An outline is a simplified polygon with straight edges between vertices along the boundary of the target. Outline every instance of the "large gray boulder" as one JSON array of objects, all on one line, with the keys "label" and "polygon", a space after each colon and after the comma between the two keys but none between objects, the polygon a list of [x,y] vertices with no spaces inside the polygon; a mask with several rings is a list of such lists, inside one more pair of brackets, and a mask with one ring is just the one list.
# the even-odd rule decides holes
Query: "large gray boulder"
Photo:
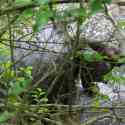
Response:
[{"label": "large gray boulder", "polygon": [[[65,53],[69,51],[69,47],[71,50],[71,39],[74,39],[75,34],[76,36],[77,27],[77,23],[73,22],[75,23],[69,23],[66,28],[67,30],[67,34],[66,32],[64,29],[64,28],[63,24],[57,24],[57,26],[55,29],[52,24],[45,26],[41,31],[37,33],[36,38],[36,42],[30,45],[26,43],[20,43],[20,47],[21,46],[27,47],[34,50],[39,50],[29,54],[31,55],[26,57],[24,63],[27,59],[28,63],[26,64],[28,64],[35,60],[42,58],[42,60],[52,60],[58,56],[62,53]],[[84,42],[88,43],[89,44],[94,44],[103,45],[110,48],[111,47],[118,49],[121,47],[121,51],[122,50],[125,48],[123,44],[122,43],[124,43],[122,39],[122,41],[120,40],[121,36],[120,31],[119,29],[118,31],[110,19],[103,13],[99,12],[99,13],[93,15],[88,18],[80,27],[80,42],[84,44]],[[16,58],[19,58],[21,54],[24,55],[30,51],[25,50],[17,49],[16,50]],[[124,32],[122,32],[122,35],[124,35]],[[122,45],[120,47],[120,44],[122,44]],[[34,55],[33,53],[35,53],[35,57]]]},{"label": "large gray boulder", "polygon": [[101,44],[105,42],[110,42],[113,37],[115,30],[115,28],[113,24],[109,18],[108,20],[108,17],[103,13],[98,13],[93,15],[92,15],[88,20],[85,25],[82,26],[81,33],[80,37],[84,39],[89,43],[96,43]]}]

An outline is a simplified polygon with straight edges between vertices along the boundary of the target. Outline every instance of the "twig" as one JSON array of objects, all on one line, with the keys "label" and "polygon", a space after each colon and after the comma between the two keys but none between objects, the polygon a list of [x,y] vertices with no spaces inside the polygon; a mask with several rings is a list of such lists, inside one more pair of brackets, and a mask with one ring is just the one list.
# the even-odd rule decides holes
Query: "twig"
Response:
[{"label": "twig", "polygon": [[8,25],[11,25],[14,23],[19,16],[20,15],[15,15],[17,16],[13,17],[13,19],[9,21],[9,24],[8,24],[3,28],[1,29],[0,34],[0,39],[1,37],[7,30],[9,28]]},{"label": "twig", "polygon": [[42,118],[42,120],[47,122],[48,123],[52,124],[53,125],[62,125],[59,121],[55,120],[52,120],[48,118]]},{"label": "twig", "polygon": [[107,118],[111,119],[115,118],[109,113],[105,114],[100,116],[100,115],[96,117],[92,118],[90,120],[86,120],[88,121],[80,124],[81,125],[91,125],[96,122],[103,119]]}]

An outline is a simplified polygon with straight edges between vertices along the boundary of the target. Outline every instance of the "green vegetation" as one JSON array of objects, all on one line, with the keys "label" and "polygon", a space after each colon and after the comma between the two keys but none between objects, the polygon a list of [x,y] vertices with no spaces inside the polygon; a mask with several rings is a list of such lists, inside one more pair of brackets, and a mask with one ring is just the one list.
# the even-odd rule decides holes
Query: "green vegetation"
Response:
[{"label": "green vegetation", "polygon": [[[73,20],[77,22],[77,30],[75,35],[76,37],[75,41],[79,43],[79,25],[83,24],[90,16],[98,12],[105,12],[106,5],[111,3],[111,0],[91,0],[85,5],[77,0],[72,1],[62,0],[5,0],[1,0],[0,3],[0,91],[2,92],[3,96],[0,95],[0,125],[18,125],[22,124],[27,125],[42,125],[41,121],[46,122],[49,124],[53,124],[58,125],[58,122],[51,117],[55,115],[54,119],[58,116],[54,114],[64,113],[68,111],[70,114],[70,106],[65,105],[61,104],[49,104],[48,93],[45,89],[40,86],[40,84],[44,84],[40,81],[34,81],[33,72],[34,68],[31,66],[17,66],[27,55],[22,56],[19,60],[15,60],[15,49],[20,47],[16,45],[16,41],[21,40],[32,45],[36,38],[36,34],[49,23],[52,24],[64,24],[64,27],[69,22]],[[71,55],[67,56],[71,59],[71,57],[79,59],[83,62],[91,63],[96,62],[105,62],[117,64],[122,64],[125,62],[125,58],[120,56],[110,61],[109,57],[101,53],[94,51],[86,50],[88,51],[77,51],[77,46],[76,48],[77,43],[73,43]],[[92,86],[91,90],[98,92],[92,105],[93,108],[92,111],[101,106],[101,100],[109,101],[108,97],[101,94],[96,86]],[[110,81],[110,80],[115,82],[124,81],[125,77],[113,75],[112,71],[104,75],[104,79]],[[61,76],[60,69],[63,75],[66,72],[61,69],[61,65],[58,73],[55,66],[54,73],[58,76],[52,81],[53,87],[58,79],[64,80],[59,76]],[[77,4],[78,8],[69,7],[63,10],[64,11],[59,11],[59,5],[62,5],[63,3],[67,4],[69,3],[73,5]],[[72,112],[79,111],[79,106],[74,108]],[[123,28],[124,22],[120,22],[118,26]],[[24,50],[30,52],[28,53],[33,53],[33,51],[25,48]],[[110,110],[104,109],[107,113]],[[65,88],[63,88],[63,89],[65,93]]]}]

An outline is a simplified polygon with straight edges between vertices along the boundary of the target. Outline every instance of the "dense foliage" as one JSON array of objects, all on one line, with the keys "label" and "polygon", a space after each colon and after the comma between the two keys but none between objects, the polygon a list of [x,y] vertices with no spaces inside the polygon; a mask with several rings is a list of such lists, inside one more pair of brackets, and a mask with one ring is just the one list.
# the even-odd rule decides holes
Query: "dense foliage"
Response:
[{"label": "dense foliage", "polygon": [[[15,60],[15,49],[20,47],[16,45],[16,41],[22,40],[23,42],[28,41],[31,45],[36,39],[36,34],[48,24],[53,24],[56,28],[56,25],[62,23],[65,25],[73,21],[77,21],[76,42],[72,46],[73,52],[67,57],[71,60],[80,60],[80,62],[86,62],[90,64],[94,62],[109,62],[113,64],[124,64],[125,60],[123,55],[115,55],[111,60],[108,56],[103,53],[98,52],[93,50],[81,51],[80,49],[84,49],[83,45],[78,48],[76,46],[79,41],[79,26],[85,22],[92,15],[100,11],[105,13],[108,15],[106,8],[107,4],[111,4],[111,0],[91,0],[87,3],[81,1],[83,0],[75,0],[71,1],[65,0],[1,0],[0,3],[0,94],[0,107],[1,111],[0,120],[0,124],[4,123],[9,125],[10,124],[39,125],[45,122],[53,124],[61,124],[51,119],[51,115],[62,112],[62,114],[68,110],[70,110],[70,107],[66,107],[62,105],[50,104],[48,102],[48,94],[46,90],[38,85],[42,82],[34,81],[33,74],[33,70],[34,70],[32,66],[23,66],[17,65],[28,55],[25,55],[18,60]],[[100,94],[98,88],[91,86],[94,88],[90,88],[96,93],[95,100],[92,106],[96,107],[100,107],[100,99],[108,101],[108,97]],[[104,78],[105,80],[118,81],[125,80],[125,78],[120,76],[112,76],[114,75],[111,70]],[[63,4],[69,4],[67,3],[78,6],[77,8],[69,7],[63,10],[59,10]],[[124,26],[124,23],[117,24],[121,27]],[[59,76],[59,80],[60,82],[62,77]],[[30,50],[24,47],[24,49],[29,51]],[[67,68],[69,65],[63,66]],[[40,51],[35,49],[34,49],[34,51]],[[29,54],[33,52],[32,49]],[[58,76],[57,79],[54,79],[55,81],[58,80]],[[113,70],[117,71],[117,68]],[[58,71],[56,73],[60,75]],[[105,112],[108,112],[105,108]]]}]

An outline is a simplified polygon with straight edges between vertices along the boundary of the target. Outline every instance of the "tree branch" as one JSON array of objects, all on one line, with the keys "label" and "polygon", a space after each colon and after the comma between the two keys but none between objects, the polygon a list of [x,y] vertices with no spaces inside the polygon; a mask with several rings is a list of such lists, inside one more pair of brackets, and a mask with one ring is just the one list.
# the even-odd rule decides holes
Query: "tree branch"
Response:
[{"label": "tree branch", "polygon": [[[8,13],[11,13],[15,11],[23,11],[27,9],[38,7],[41,5],[31,2],[33,3],[31,3],[23,5],[18,5],[12,6],[8,8],[4,9],[0,9],[0,16],[4,15]],[[58,1],[59,0],[47,3],[50,5],[53,4],[59,4],[72,3],[79,3],[79,0],[69,0],[71,1],[67,0],[64,0]]]}]

